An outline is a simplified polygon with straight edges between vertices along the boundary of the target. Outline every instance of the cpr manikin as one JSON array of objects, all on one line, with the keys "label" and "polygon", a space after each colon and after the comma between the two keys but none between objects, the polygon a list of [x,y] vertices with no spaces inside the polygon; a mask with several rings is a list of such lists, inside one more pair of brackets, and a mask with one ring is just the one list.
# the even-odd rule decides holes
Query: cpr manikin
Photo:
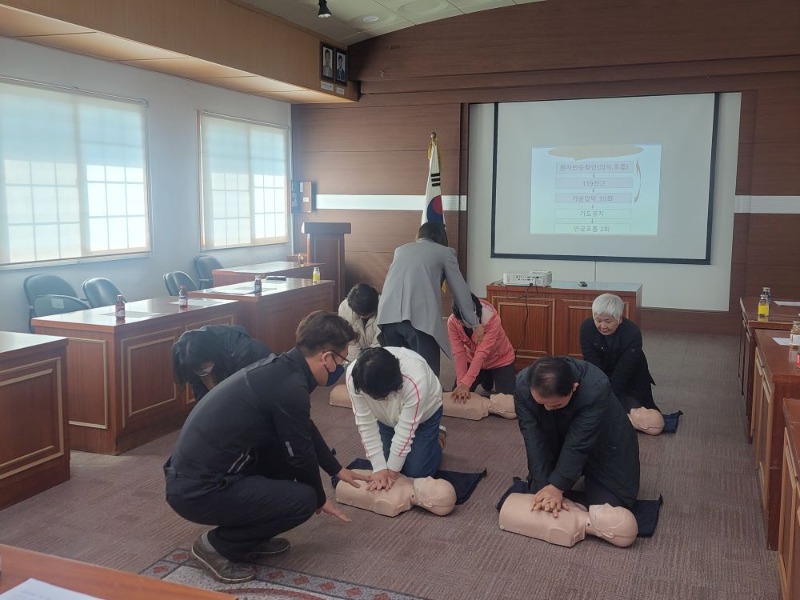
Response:
[{"label": "cpr manikin", "polygon": [[499,523],[501,529],[545,541],[560,546],[571,547],[585,538],[587,534],[597,537],[619,547],[627,547],[633,544],[638,532],[637,522],[632,512],[623,507],[613,507],[608,504],[589,506],[588,510],[583,506],[566,499],[562,502],[567,510],[561,510],[555,518],[552,513],[543,510],[531,511],[532,496],[528,494],[514,493],[507,497],[500,512]]},{"label": "cpr manikin", "polygon": [[[442,397],[443,403],[443,416],[473,420],[480,420],[491,414],[500,416],[509,419],[516,419],[513,394],[493,394],[488,398],[472,392],[469,398],[462,402],[457,402],[453,400],[451,392],[444,392]],[[352,408],[352,404],[345,385],[337,385],[332,390],[329,396],[329,404],[333,406]]]},{"label": "cpr manikin", "polygon": [[[431,477],[419,478],[409,478],[401,474],[389,490],[369,490],[364,482],[358,489],[341,480],[336,487],[336,500],[340,503],[371,511],[384,516],[392,517],[409,510],[415,505],[440,516],[445,516],[454,509],[457,500],[455,489],[448,481]],[[354,470],[353,472],[368,476],[372,472],[365,470]]]},{"label": "cpr manikin", "polygon": [[628,416],[634,428],[638,431],[651,435],[659,435],[664,428],[665,424],[663,416],[659,410],[641,407],[637,408],[633,408],[629,411]]},{"label": "cpr manikin", "polygon": [[333,406],[352,408],[352,404],[346,385],[341,384],[333,387],[329,396],[329,404]]},{"label": "cpr manikin", "polygon": [[492,394],[489,399],[473,392],[464,402],[456,402],[452,397],[451,392],[444,392],[442,397],[443,403],[443,412],[444,416],[474,420],[480,420],[491,414],[500,416],[507,419],[517,419],[514,407],[514,397],[510,394]]}]

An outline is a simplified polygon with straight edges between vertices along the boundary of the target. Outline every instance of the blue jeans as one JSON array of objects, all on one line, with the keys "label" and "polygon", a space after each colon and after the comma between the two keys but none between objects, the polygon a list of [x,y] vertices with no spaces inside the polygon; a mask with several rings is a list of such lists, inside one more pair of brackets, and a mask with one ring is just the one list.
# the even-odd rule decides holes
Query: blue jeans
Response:
[{"label": "blue jeans", "polygon": [[[419,424],[415,432],[410,451],[407,455],[401,473],[412,478],[432,476],[438,471],[442,458],[442,451],[438,442],[439,430],[443,409],[440,407],[429,419]],[[384,456],[388,459],[392,440],[395,429],[379,422],[378,424],[383,446]]]}]

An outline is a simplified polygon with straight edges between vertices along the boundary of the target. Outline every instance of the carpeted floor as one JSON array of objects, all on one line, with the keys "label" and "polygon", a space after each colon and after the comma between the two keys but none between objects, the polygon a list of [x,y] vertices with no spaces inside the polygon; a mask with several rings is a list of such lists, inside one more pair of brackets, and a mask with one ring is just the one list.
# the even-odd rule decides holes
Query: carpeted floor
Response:
[{"label": "carpeted floor", "polygon": [[[658,528],[653,538],[639,539],[630,549],[619,549],[591,537],[569,550],[499,530],[494,504],[515,475],[525,476],[524,446],[516,423],[492,416],[479,422],[446,418],[448,439],[443,468],[462,472],[489,471],[469,501],[444,518],[416,508],[393,519],[344,506],[354,522],[344,523],[320,514],[286,535],[294,544],[287,554],[272,558],[270,566],[436,600],[550,598],[629,600],[734,600],[773,599],[778,597],[776,554],[766,549],[752,449],[745,439],[744,408],[737,378],[738,338],[645,331],[645,348],[657,385],[654,396],[664,412],[683,411],[677,434],[654,437],[639,435],[642,470],[641,498],[665,497]],[[174,433],[119,457],[73,453],[72,480],[0,512],[0,542],[139,573],[177,548],[187,548],[204,528],[181,520],[164,504],[161,466],[178,434]],[[313,417],[329,444],[335,447],[344,465],[363,453],[350,410],[328,406],[326,389],[314,392]],[[449,387],[453,374],[447,364],[442,378]]]},{"label": "carpeted floor", "polygon": [[176,549],[141,573],[144,575],[183,585],[224,592],[235,596],[239,600],[410,600],[419,600],[410,596],[382,589],[365,586],[269,566],[262,564],[257,565],[256,579],[246,583],[231,585],[217,582],[204,570],[198,567],[186,549]]}]

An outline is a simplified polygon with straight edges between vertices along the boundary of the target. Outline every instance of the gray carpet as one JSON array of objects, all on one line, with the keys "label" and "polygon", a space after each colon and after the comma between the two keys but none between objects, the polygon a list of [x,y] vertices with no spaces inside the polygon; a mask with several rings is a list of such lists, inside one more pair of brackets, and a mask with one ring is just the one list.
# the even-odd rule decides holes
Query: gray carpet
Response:
[{"label": "gray carpet", "polygon": [[[710,599],[773,599],[778,597],[776,553],[766,550],[752,449],[745,439],[744,410],[736,374],[738,341],[735,337],[645,332],[645,348],[657,384],[654,397],[664,412],[684,411],[677,434],[657,437],[640,436],[642,471],[641,498],[665,497],[655,537],[638,540],[630,549],[619,549],[591,537],[569,550],[498,530],[495,502],[516,475],[525,476],[524,447],[516,423],[492,416],[479,422],[445,418],[449,433],[443,468],[460,471],[489,470],[469,501],[444,519],[416,508],[392,520],[345,506],[354,521],[346,524],[320,514],[287,535],[294,545],[289,553],[269,561],[274,566],[388,589],[437,600],[484,598],[506,600],[525,598],[639,600]],[[182,521],[164,504],[161,466],[176,437],[175,433],[119,457],[72,453],[72,480],[0,512],[0,542],[139,573],[174,548],[187,547],[204,528]],[[328,406],[326,389],[314,392],[313,416],[327,441],[336,448],[343,465],[363,453],[350,410]],[[447,390],[452,379],[452,366],[444,362],[443,378]]]}]

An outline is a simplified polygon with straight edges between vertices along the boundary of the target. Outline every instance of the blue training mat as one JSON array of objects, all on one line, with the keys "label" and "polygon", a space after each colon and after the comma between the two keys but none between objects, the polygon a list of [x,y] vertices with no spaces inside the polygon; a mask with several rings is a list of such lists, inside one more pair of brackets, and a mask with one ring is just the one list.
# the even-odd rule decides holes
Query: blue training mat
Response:
[{"label": "blue training mat", "polygon": [[[486,476],[487,470],[477,473],[464,473],[440,470],[433,477],[443,479],[452,484],[456,492],[457,499],[456,504],[459,505],[465,503],[469,498],[477,486],[480,480]],[[372,466],[369,460],[362,458],[357,458],[346,467],[349,469],[357,469],[372,470]],[[335,488],[338,482],[338,478],[334,476],[330,476],[332,484]]]},{"label": "blue training mat", "polygon": [[[637,521],[638,531],[638,537],[650,537],[654,534],[658,521],[660,508],[663,503],[663,496],[660,495],[657,500],[636,500],[632,509],[632,511]],[[528,487],[527,482],[518,477],[514,477],[512,485],[501,497],[496,505],[497,510],[500,510],[506,498],[512,493],[523,493],[530,494]],[[586,505],[585,497],[582,502],[580,496],[582,492],[568,492],[564,495],[574,501]]]},{"label": "blue training mat", "polygon": [[683,414],[681,410],[677,411],[678,412],[663,415],[665,425],[664,426],[663,433],[675,433],[677,429],[679,422],[679,417]]}]

